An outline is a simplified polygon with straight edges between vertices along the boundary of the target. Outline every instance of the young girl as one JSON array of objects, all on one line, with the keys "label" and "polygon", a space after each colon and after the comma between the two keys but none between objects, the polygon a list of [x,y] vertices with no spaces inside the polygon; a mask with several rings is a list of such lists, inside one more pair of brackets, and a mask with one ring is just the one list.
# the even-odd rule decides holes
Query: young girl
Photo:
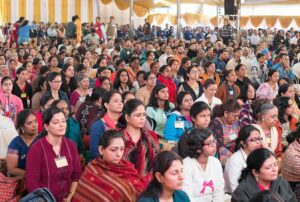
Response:
[{"label": "young girl", "polygon": [[189,155],[183,160],[183,171],[185,178],[183,184],[183,189],[188,195],[191,201],[205,202],[210,201],[224,201],[224,183],[222,167],[220,161],[214,157],[216,151],[216,141],[214,138],[212,133],[207,129],[195,129],[197,128],[191,130],[188,136],[186,148],[184,148],[185,152]]}]

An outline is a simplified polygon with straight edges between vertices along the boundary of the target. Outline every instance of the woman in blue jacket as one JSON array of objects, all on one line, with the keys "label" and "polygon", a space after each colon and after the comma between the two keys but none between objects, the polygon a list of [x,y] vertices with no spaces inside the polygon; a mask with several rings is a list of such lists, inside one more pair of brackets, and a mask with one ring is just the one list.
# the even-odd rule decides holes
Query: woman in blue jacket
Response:
[{"label": "woman in blue jacket", "polygon": [[177,106],[174,111],[167,116],[168,117],[164,131],[164,138],[168,141],[173,141],[178,142],[178,141],[180,137],[184,132],[184,131],[188,129],[192,126],[191,121],[190,114],[190,110],[193,103],[193,99],[191,93],[189,92],[186,91],[178,93],[176,102]]},{"label": "woman in blue jacket", "polygon": [[22,45],[25,41],[26,42],[29,44],[30,40],[30,34],[31,26],[27,24],[30,22],[27,20],[25,20],[20,27],[18,33],[18,45]]}]

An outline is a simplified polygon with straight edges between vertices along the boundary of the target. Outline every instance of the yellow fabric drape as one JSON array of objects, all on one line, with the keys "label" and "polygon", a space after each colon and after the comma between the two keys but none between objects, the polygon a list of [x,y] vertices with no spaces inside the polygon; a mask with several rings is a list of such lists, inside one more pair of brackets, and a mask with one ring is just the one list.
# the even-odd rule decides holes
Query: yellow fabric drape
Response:
[{"label": "yellow fabric drape", "polygon": [[246,17],[241,17],[240,20],[240,27],[245,27],[247,24],[249,20],[249,17],[245,16]]},{"label": "yellow fabric drape", "polygon": [[285,28],[289,27],[293,19],[293,17],[285,16],[281,16],[280,18],[279,16],[279,21],[282,27]]},{"label": "yellow fabric drape", "polygon": [[259,26],[262,22],[264,18],[261,16],[251,16],[250,18],[251,22],[254,27],[259,27]]},{"label": "yellow fabric drape", "polygon": [[88,20],[89,22],[93,22],[93,0],[88,0]]},{"label": "yellow fabric drape", "polygon": [[79,15],[78,16],[81,20],[81,0],[75,0],[75,15]]},{"label": "yellow fabric drape", "polygon": [[108,4],[112,2],[112,0],[101,0],[103,4],[107,5]]},{"label": "yellow fabric drape", "polygon": [[294,19],[297,26],[300,27],[300,16],[295,16]]},{"label": "yellow fabric drape", "polygon": [[25,17],[26,19],[26,0],[20,0],[18,1],[19,5],[19,12],[18,10],[19,14],[19,17]]},{"label": "yellow fabric drape", "polygon": [[197,14],[185,13],[183,16],[183,18],[187,25],[192,26],[196,23],[197,20],[196,17]]},{"label": "yellow fabric drape", "polygon": [[39,0],[34,0],[34,19],[36,22],[40,22],[41,20],[41,1]]},{"label": "yellow fabric drape", "polygon": [[274,27],[278,19],[278,16],[266,16],[265,18],[267,26],[270,27]]},{"label": "yellow fabric drape", "polygon": [[161,25],[168,16],[167,14],[156,14],[156,17],[155,18],[158,25]]},{"label": "yellow fabric drape", "polygon": [[154,21],[155,15],[148,15],[147,18],[149,23],[152,24]]},{"label": "yellow fabric drape", "polygon": [[139,17],[143,17],[147,15],[148,11],[147,9],[139,5],[135,4],[134,5],[134,13]]},{"label": "yellow fabric drape", "polygon": [[67,21],[68,23],[68,0],[61,0],[61,8],[62,18],[62,22],[66,23]]},{"label": "yellow fabric drape", "polygon": [[80,43],[81,41],[82,34],[81,19],[77,19],[75,23],[76,23],[76,28],[77,26],[76,31],[77,37],[76,35],[77,39],[77,43]]},{"label": "yellow fabric drape", "polygon": [[11,22],[11,0],[1,0],[2,4],[2,8],[3,10],[1,12],[3,22]]},{"label": "yellow fabric drape", "polygon": [[0,0],[0,12],[1,10],[0,17],[0,25],[4,24],[3,21],[3,4],[2,0]]},{"label": "yellow fabric drape", "polygon": [[171,16],[168,16],[168,18],[171,24],[173,25],[177,24],[177,16],[173,15],[169,15]]},{"label": "yellow fabric drape", "polygon": [[217,17],[214,17],[210,19],[210,23],[214,26],[217,26],[217,19],[218,21]]},{"label": "yellow fabric drape", "polygon": [[48,0],[48,21],[51,23],[55,22],[55,1]]},{"label": "yellow fabric drape", "polygon": [[125,10],[129,8],[129,1],[123,0],[116,0],[114,1],[117,7],[121,10]]}]

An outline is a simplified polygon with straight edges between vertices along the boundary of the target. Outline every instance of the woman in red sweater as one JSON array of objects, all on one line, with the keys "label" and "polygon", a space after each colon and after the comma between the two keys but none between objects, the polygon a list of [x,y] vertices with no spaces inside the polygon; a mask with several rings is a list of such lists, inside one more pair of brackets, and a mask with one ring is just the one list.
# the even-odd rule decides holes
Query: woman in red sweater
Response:
[{"label": "woman in red sweater", "polygon": [[172,78],[171,69],[171,67],[166,65],[163,65],[159,70],[160,74],[159,74],[157,79],[159,83],[165,84],[167,86],[169,94],[169,101],[173,103],[177,102],[176,101],[176,94],[177,88],[175,83]]}]

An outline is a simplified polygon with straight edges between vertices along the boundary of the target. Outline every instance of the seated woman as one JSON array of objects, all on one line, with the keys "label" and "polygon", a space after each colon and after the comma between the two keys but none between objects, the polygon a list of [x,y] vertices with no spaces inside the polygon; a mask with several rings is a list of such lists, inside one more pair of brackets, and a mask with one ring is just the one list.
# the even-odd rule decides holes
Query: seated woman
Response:
[{"label": "seated woman", "polygon": [[247,125],[251,124],[255,124],[256,122],[252,108],[253,101],[255,100],[255,90],[252,84],[251,83],[244,85],[244,90],[243,90],[238,98],[238,102],[239,102],[242,108],[239,117],[239,122],[241,127]]},{"label": "seated woman", "polygon": [[221,84],[216,93],[216,97],[220,99],[223,103],[230,99],[236,100],[240,94],[240,89],[235,83],[237,79],[237,78],[236,74],[234,70],[226,70],[225,69],[224,74],[225,81]]},{"label": "seated woman", "polygon": [[154,132],[162,138],[163,138],[164,134],[164,130],[167,118],[167,112],[168,114],[172,108],[173,110],[174,106],[173,104],[169,102],[169,93],[168,89],[165,85],[161,84],[157,84],[153,89],[150,97],[148,107],[147,105],[146,110],[148,117],[149,117],[155,121],[156,125],[155,129],[154,127]]},{"label": "seated woman", "polygon": [[215,81],[211,79],[207,79],[204,83],[203,88],[204,92],[199,98],[195,100],[195,102],[202,101],[209,105],[209,106],[212,110],[216,105],[218,105],[222,104],[222,102],[219,98],[215,97],[215,95],[217,91],[218,87]]},{"label": "seated woman", "polygon": [[197,67],[198,66],[191,65],[193,66],[189,66],[186,71],[187,77],[187,81],[181,83],[178,89],[178,92],[185,91],[191,92],[190,93],[192,97],[194,101],[195,100],[200,97],[203,93],[203,89],[201,84],[199,80],[198,82],[198,77],[199,73]]},{"label": "seated woman", "polygon": [[65,136],[66,137],[74,142],[78,150],[79,156],[80,154],[80,159],[83,160],[84,151],[84,147],[83,142],[80,131],[80,127],[78,121],[72,117],[70,115],[70,111],[66,101],[62,100],[57,100],[53,102],[51,106],[54,107],[56,107],[60,109],[64,112],[66,118],[67,124],[67,126]]},{"label": "seated woman", "polygon": [[115,80],[114,81],[113,85],[113,89],[118,90],[121,94],[125,92],[129,91],[134,93],[136,90],[132,85],[131,80],[130,82],[128,71],[124,69],[121,69],[117,71]]},{"label": "seated woman", "polygon": [[172,103],[175,103],[176,99],[176,93],[177,87],[173,79],[172,78],[171,67],[166,65],[164,65],[160,67],[159,71],[159,75],[157,77],[157,81],[161,84],[165,85],[166,86],[168,90],[169,98],[168,100]]},{"label": "seated woman", "polygon": [[182,184],[184,179],[183,172],[183,165],[182,161],[180,157],[174,153],[169,151],[163,151],[157,155],[153,163],[153,179],[149,184],[146,190],[143,192],[137,202],[150,202],[163,201],[186,202],[190,202],[189,198],[185,192],[181,190],[182,188]]},{"label": "seated woman", "polygon": [[15,121],[16,117],[19,112],[23,110],[23,104],[21,99],[17,96],[12,94],[13,83],[11,78],[8,76],[4,76],[1,80],[1,87],[0,96],[0,100],[2,104],[2,110],[6,117],[12,118],[10,119],[14,121]]},{"label": "seated woman", "polygon": [[247,125],[243,127],[242,127],[239,132],[236,141],[236,152],[227,160],[224,172],[225,188],[225,192],[228,193],[232,194],[238,185],[238,180],[240,176],[243,169],[246,168],[246,160],[248,155],[253,151],[261,147],[261,143],[264,139],[261,137],[258,129],[251,125]]},{"label": "seated woman", "polygon": [[218,87],[219,85],[220,87],[221,81],[219,75],[216,73],[215,64],[211,62],[206,62],[208,63],[204,64],[205,69],[205,73],[202,76],[202,80],[204,83],[207,79],[211,79],[214,80]]},{"label": "seated woman", "polygon": [[260,131],[260,135],[264,138],[263,144],[264,143],[263,147],[268,148],[273,152],[275,153],[277,157],[280,157],[282,153],[282,146],[281,141],[282,137],[280,131],[278,131],[276,127],[276,123],[278,122],[278,110],[276,106],[272,104],[268,103],[265,103],[261,105],[259,109],[259,113],[257,115],[257,124],[252,124]]},{"label": "seated woman", "polygon": [[151,93],[153,89],[156,84],[156,79],[157,81],[156,75],[150,72],[148,72],[144,74],[145,85],[140,87],[136,92],[136,98],[140,99],[143,102],[144,106],[147,106],[149,102],[151,94]]},{"label": "seated woman", "polygon": [[240,113],[241,108],[238,102],[234,100],[228,100],[221,105],[216,106],[213,111],[212,120],[210,123],[209,127],[213,132],[214,135],[217,140],[217,153],[219,158],[223,165],[225,165],[227,160],[233,153],[235,149],[235,141],[238,135],[240,127],[238,122],[238,118]]},{"label": "seated woman", "polygon": [[99,113],[98,119],[93,123],[89,132],[90,136],[89,140],[90,156],[90,160],[92,160],[98,156],[99,154],[98,150],[98,146],[99,140],[100,140],[102,135],[106,130],[113,129],[117,129],[116,125],[117,123],[123,108],[123,104],[122,99],[120,92],[116,91],[109,91],[104,94],[102,100],[102,105],[104,108],[100,114]]},{"label": "seated woman", "polygon": [[187,156],[183,161],[183,172],[185,177],[183,184],[183,189],[188,195],[191,201],[203,202],[212,201],[224,201],[224,183],[222,167],[220,161],[214,157],[216,151],[216,142],[211,131],[207,129],[198,129],[194,128],[196,129],[191,129],[187,140],[187,144],[185,149]]},{"label": "seated woman", "polygon": [[54,101],[53,97],[51,96],[43,95],[39,101],[40,103],[40,110],[36,111],[35,114],[37,119],[38,129],[38,133],[42,132],[43,128],[42,112],[44,111],[50,107],[51,107],[51,106]]},{"label": "seated woman", "polygon": [[22,111],[17,115],[16,127],[19,133],[19,136],[15,137],[10,143],[8,146],[7,160],[7,164],[8,174],[12,176],[22,176],[25,174],[26,162],[27,153],[29,148],[38,134],[38,130],[37,121],[35,114],[32,110],[28,109],[26,109]]},{"label": "seated woman", "polygon": [[121,129],[125,140],[125,149],[123,159],[132,162],[137,170],[139,175],[144,178],[147,183],[151,180],[152,176],[152,165],[155,157],[159,151],[159,147],[157,135],[152,131],[145,128],[146,117],[147,115],[145,109],[142,102],[137,99],[132,99],[127,102],[124,106],[123,112],[118,121],[117,127]]},{"label": "seated woman", "polygon": [[[300,172],[299,174],[300,167],[298,161],[299,163],[300,151],[299,152],[300,144],[300,128],[299,126],[296,130],[287,136],[287,139],[290,144],[282,156],[281,169],[282,175],[289,183],[292,189],[295,191],[295,188],[299,186],[300,180]],[[299,197],[297,193],[297,197],[299,201]]]},{"label": "seated woman", "polygon": [[164,138],[168,141],[173,141],[178,142],[179,138],[183,134],[185,130],[189,129],[191,126],[190,110],[193,103],[193,99],[190,92],[184,91],[185,92],[180,92],[177,96],[177,107],[173,112],[169,114],[167,119],[164,131]]},{"label": "seated woman", "polygon": [[292,99],[288,97],[278,97],[274,99],[273,103],[278,109],[278,121],[276,125],[277,131],[281,131],[282,136],[282,140],[281,142],[284,148],[285,146],[285,149],[288,145],[286,138],[288,134],[296,130],[298,120],[293,116],[295,112],[294,110],[293,103]]},{"label": "seated woman", "polygon": [[297,202],[296,197],[288,183],[284,178],[278,175],[278,167],[276,158],[274,154],[269,150],[264,148],[253,150],[247,158],[246,162],[247,166],[242,172],[238,187],[234,190],[231,202],[249,201],[257,194],[261,191],[270,190],[280,195],[284,202]]},{"label": "seated woman", "polygon": [[298,95],[295,94],[295,88],[293,84],[283,84],[279,86],[278,95],[278,96],[283,97],[289,97],[291,99],[292,103],[292,108],[294,109],[294,113],[293,117],[294,117],[299,120],[300,118],[300,110],[297,103],[299,103],[299,99]]},{"label": "seated woman", "polygon": [[[198,101],[193,104],[190,110],[190,115],[193,126],[192,128],[208,128],[210,121],[211,115],[211,111],[208,105],[205,103],[201,101]],[[186,142],[189,134],[189,130],[183,133],[179,139],[178,144],[178,151],[177,153],[183,158],[184,158],[188,155],[183,151],[185,151],[184,148],[186,148]],[[176,147],[172,150],[175,151],[176,151]]]},{"label": "seated woman", "polygon": [[257,98],[262,99],[268,99],[269,101],[273,101],[273,99],[277,96],[278,92],[278,83],[277,83],[279,78],[279,74],[277,70],[269,70],[268,75],[268,81],[260,85],[256,92]]},{"label": "seated woman", "polygon": [[116,130],[109,130],[104,132],[99,143],[99,150],[100,156],[95,159],[88,164],[79,180],[77,188],[73,198],[73,202],[90,201],[135,201],[140,193],[146,188],[146,184],[139,176],[133,164],[128,161],[122,159],[125,146],[125,142],[123,138],[122,133]]},{"label": "seated woman", "polygon": [[64,137],[66,130],[66,118],[63,111],[55,107],[51,107],[43,113],[44,130],[40,139],[35,142],[30,148],[27,155],[26,164],[26,187],[29,192],[33,192],[36,189],[45,187],[49,189],[57,201],[71,201],[76,189],[82,171],[80,166],[79,157],[75,143],[67,138]]}]

